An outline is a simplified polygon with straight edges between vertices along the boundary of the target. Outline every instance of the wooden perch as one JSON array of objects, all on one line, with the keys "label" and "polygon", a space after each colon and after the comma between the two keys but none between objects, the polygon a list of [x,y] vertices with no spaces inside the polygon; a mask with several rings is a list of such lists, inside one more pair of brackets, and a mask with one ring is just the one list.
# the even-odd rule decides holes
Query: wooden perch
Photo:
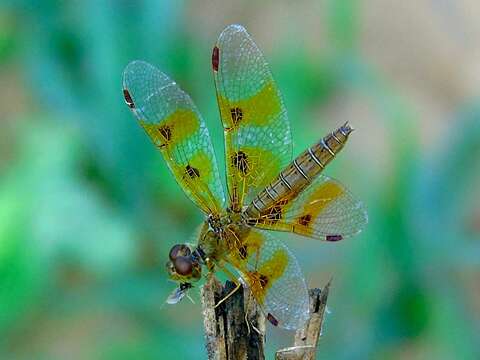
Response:
[{"label": "wooden perch", "polygon": [[[201,295],[204,319],[206,347],[209,360],[264,360],[264,347],[265,319],[255,302],[250,296],[248,288],[241,287],[231,294],[235,287],[233,282],[227,280],[225,287],[212,275],[207,281],[202,290]],[[219,305],[215,307],[225,296],[230,296]]]},{"label": "wooden perch", "polygon": [[[250,360],[265,359],[264,350],[265,318],[253,299],[248,288],[241,286],[235,293],[231,294],[235,287],[234,283],[227,281],[224,287],[214,276],[210,276],[203,288],[201,294],[204,322],[206,347],[209,360]],[[315,359],[316,348],[320,334],[324,316],[330,283],[328,283],[323,290],[317,289],[310,289],[310,310],[311,314],[305,328],[296,332],[294,346],[277,351],[275,359],[282,360]],[[227,296],[229,297],[218,306],[214,306]],[[248,323],[244,319],[248,319]]]},{"label": "wooden perch", "polygon": [[318,288],[310,289],[309,293],[310,299],[310,317],[304,329],[297,330],[295,335],[294,346],[278,350],[275,357],[276,360],[314,360],[316,356],[316,352],[319,338],[321,334],[322,326],[324,318],[331,281],[329,281],[322,291]]}]

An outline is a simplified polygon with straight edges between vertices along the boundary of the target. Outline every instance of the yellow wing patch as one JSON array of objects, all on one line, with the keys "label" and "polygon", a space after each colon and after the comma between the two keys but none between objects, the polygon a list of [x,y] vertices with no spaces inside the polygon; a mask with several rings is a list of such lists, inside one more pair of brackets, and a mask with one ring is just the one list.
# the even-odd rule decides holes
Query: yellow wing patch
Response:
[{"label": "yellow wing patch", "polygon": [[269,207],[257,218],[247,219],[247,223],[253,226],[271,230],[292,232],[308,237],[330,241],[338,241],[358,233],[368,221],[367,214],[363,204],[354,198],[346,188],[340,183],[321,174],[314,182],[301,192],[290,197],[279,200]]},{"label": "yellow wing patch", "polygon": [[247,236],[238,234],[234,233],[230,241],[231,246],[230,247],[229,261],[238,268],[243,268],[252,257],[255,254],[259,255],[259,249],[263,246],[264,238],[259,232],[246,230],[248,231]]},{"label": "yellow wing patch", "polygon": [[274,282],[278,280],[283,275],[288,264],[288,256],[284,249],[279,249],[273,254],[271,258],[261,265],[259,269],[255,271],[250,271],[244,274],[248,281],[252,292],[259,304],[264,304],[266,295],[268,291],[272,286]]},{"label": "yellow wing patch", "polygon": [[163,151],[167,151],[173,148],[181,142],[186,140],[198,132],[200,126],[200,122],[197,116],[193,111],[186,109],[179,109],[166,117],[160,124],[156,123],[151,123],[140,119],[140,124],[144,129],[157,147]]},{"label": "yellow wing patch", "polygon": [[202,178],[202,182],[207,182],[211,181],[213,176],[212,165],[207,154],[204,152],[200,151],[191,157],[190,161],[185,165],[185,176],[189,179],[194,180]]},{"label": "yellow wing patch", "polygon": [[238,270],[242,278],[250,288],[254,297],[269,318],[284,328],[301,328],[308,314],[308,298],[307,289],[303,275],[297,261],[284,244],[265,231],[252,228],[241,229],[236,236],[240,246],[231,246],[226,258],[228,262]]},{"label": "yellow wing patch", "polygon": [[[313,236],[315,229],[315,220],[325,209],[328,205],[337,200],[340,196],[344,194],[344,190],[338,183],[332,182],[325,182],[313,190],[309,195],[301,212],[296,218],[296,224],[294,225],[293,232],[306,236]],[[288,212],[288,205],[285,210]]]},{"label": "yellow wing patch", "polygon": [[234,101],[226,98],[220,93],[218,99],[221,114],[225,129],[227,132],[242,126],[250,125],[259,126],[263,126],[275,120],[281,110],[281,101],[274,83],[270,81],[256,94],[250,98]]},{"label": "yellow wing patch", "polygon": [[272,173],[278,173],[281,169],[281,165],[278,159],[273,152],[257,146],[244,146],[230,154],[228,159],[227,170],[228,175],[227,182],[229,188],[231,192],[239,201],[239,203],[244,203],[243,199],[247,194],[247,189],[254,188],[262,188],[266,186],[270,178],[267,174]]},{"label": "yellow wing patch", "polygon": [[154,144],[161,152],[176,180],[190,199],[206,214],[214,214],[218,216],[222,212],[225,199],[213,148],[208,131],[201,116],[190,97],[171,79],[152,65],[141,61],[133,61],[124,69],[123,82],[123,93],[126,102]]},{"label": "yellow wing patch", "polygon": [[[236,212],[240,212],[244,204],[249,203],[262,187],[271,182],[282,168],[291,161],[292,147],[290,128],[285,108],[279,91],[263,55],[245,29],[239,25],[231,25],[222,32],[213,50],[212,65],[220,114],[224,129],[227,170],[227,181],[230,204],[229,208]],[[252,155],[251,161],[242,161],[242,152],[247,152],[247,149],[255,149],[256,153]],[[233,159],[239,159],[238,166],[229,166]],[[258,156],[259,161],[255,165],[253,156]]]}]

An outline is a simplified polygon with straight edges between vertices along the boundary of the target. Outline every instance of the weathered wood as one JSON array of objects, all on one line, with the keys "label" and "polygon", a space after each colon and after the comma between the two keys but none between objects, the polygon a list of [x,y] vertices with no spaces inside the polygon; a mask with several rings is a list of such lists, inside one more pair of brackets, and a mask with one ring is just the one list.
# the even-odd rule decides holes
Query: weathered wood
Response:
[{"label": "weathered wood", "polygon": [[206,347],[208,358],[210,360],[221,360],[226,359],[225,340],[225,335],[223,329],[223,322],[218,323],[214,306],[215,306],[215,294],[221,293],[222,289],[222,286],[218,280],[213,276],[211,276],[201,290],[201,296],[204,320],[205,338]]},{"label": "weathered wood", "polygon": [[[231,295],[236,286],[233,282],[227,281],[224,288],[214,276],[210,276],[202,290],[201,295],[204,319],[205,337],[208,360],[264,360],[264,346],[265,320],[263,315],[250,295],[248,288],[241,287]],[[227,296],[229,297],[218,306],[214,306]]]},{"label": "weathered wood", "polygon": [[[204,321],[207,354],[209,360],[261,360],[265,359],[264,350],[265,318],[253,299],[250,295],[248,288],[241,287],[231,295],[236,286],[233,282],[227,281],[224,287],[213,275],[208,278],[201,293]],[[330,286],[330,282],[322,289],[313,289],[309,290],[310,302],[310,317],[304,329],[298,330],[295,335],[294,346],[276,351],[275,360],[315,360],[316,350],[321,332]],[[228,296],[218,307],[214,306]]]},{"label": "weathered wood", "polygon": [[278,350],[275,358],[278,360],[314,360],[316,356],[316,351],[322,327],[331,281],[321,290],[317,288],[309,290],[310,300],[310,317],[306,324],[305,328],[297,331],[295,337],[294,346]]},{"label": "weathered wood", "polygon": [[309,356],[314,355],[316,350],[313,346],[294,346],[292,347],[284,348],[276,352],[275,359],[278,360],[296,360],[305,359]]}]

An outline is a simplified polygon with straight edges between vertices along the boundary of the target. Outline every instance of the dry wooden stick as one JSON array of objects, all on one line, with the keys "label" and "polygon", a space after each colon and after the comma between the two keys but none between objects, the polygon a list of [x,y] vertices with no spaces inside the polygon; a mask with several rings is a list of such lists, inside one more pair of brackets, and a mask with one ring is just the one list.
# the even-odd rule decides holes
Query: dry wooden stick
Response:
[{"label": "dry wooden stick", "polygon": [[295,336],[294,345],[295,346],[282,349],[277,351],[275,356],[276,360],[314,360],[316,356],[316,351],[322,327],[331,281],[329,281],[327,285],[321,290],[317,288],[309,290],[310,300],[310,317],[306,324],[305,328],[297,331]]},{"label": "dry wooden stick", "polygon": [[[241,287],[218,306],[214,307],[235,289],[235,283],[227,281],[225,287],[212,275],[208,279],[202,290],[201,295],[204,319],[206,347],[209,360],[264,360],[264,354],[265,318],[250,295],[248,288]],[[248,323],[244,320],[248,319]]]},{"label": "dry wooden stick", "polygon": [[[265,359],[264,350],[265,318],[251,296],[248,288],[242,286],[218,306],[216,304],[230,294],[235,287],[234,283],[227,281],[225,287],[212,275],[208,279],[202,290],[201,295],[204,320],[206,347],[209,360],[247,360]],[[305,328],[296,332],[294,346],[276,351],[276,360],[285,360],[314,359],[324,317],[330,284],[330,282],[322,289],[311,289],[309,293],[310,297],[310,316]],[[248,318],[248,324],[244,319]]]}]

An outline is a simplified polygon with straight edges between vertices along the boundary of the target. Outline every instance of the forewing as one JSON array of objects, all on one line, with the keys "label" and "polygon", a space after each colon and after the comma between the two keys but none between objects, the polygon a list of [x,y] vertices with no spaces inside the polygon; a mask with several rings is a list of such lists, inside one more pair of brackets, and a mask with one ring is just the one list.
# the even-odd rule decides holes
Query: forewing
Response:
[{"label": "forewing", "polygon": [[249,203],[257,192],[265,187],[291,161],[292,145],[289,121],[283,101],[264,57],[246,30],[241,25],[230,25],[221,34],[214,48],[212,56],[212,65],[217,94],[217,98],[225,136],[227,183],[231,208],[241,210],[243,204]]},{"label": "forewing", "polygon": [[228,257],[229,262],[239,271],[243,280],[249,287],[257,302],[263,310],[268,320],[273,324],[288,329],[298,329],[303,327],[309,315],[309,298],[306,283],[298,262],[288,248],[280,241],[267,232],[251,228],[249,232],[242,237],[240,247],[232,250]]},{"label": "forewing", "polygon": [[281,231],[286,231],[317,239],[329,241],[338,241],[360,232],[368,221],[367,213],[363,204],[359,201],[339,182],[324,175],[320,175],[309,186],[293,199],[286,199],[280,200],[264,212],[259,218],[247,220],[249,224],[260,228]]},{"label": "forewing", "polygon": [[224,195],[213,148],[207,128],[191,98],[171,79],[151,64],[141,61],[134,61],[127,65],[123,75],[123,89],[125,100],[150,138],[162,154],[175,178],[187,195],[206,213],[219,213],[224,204]]}]

